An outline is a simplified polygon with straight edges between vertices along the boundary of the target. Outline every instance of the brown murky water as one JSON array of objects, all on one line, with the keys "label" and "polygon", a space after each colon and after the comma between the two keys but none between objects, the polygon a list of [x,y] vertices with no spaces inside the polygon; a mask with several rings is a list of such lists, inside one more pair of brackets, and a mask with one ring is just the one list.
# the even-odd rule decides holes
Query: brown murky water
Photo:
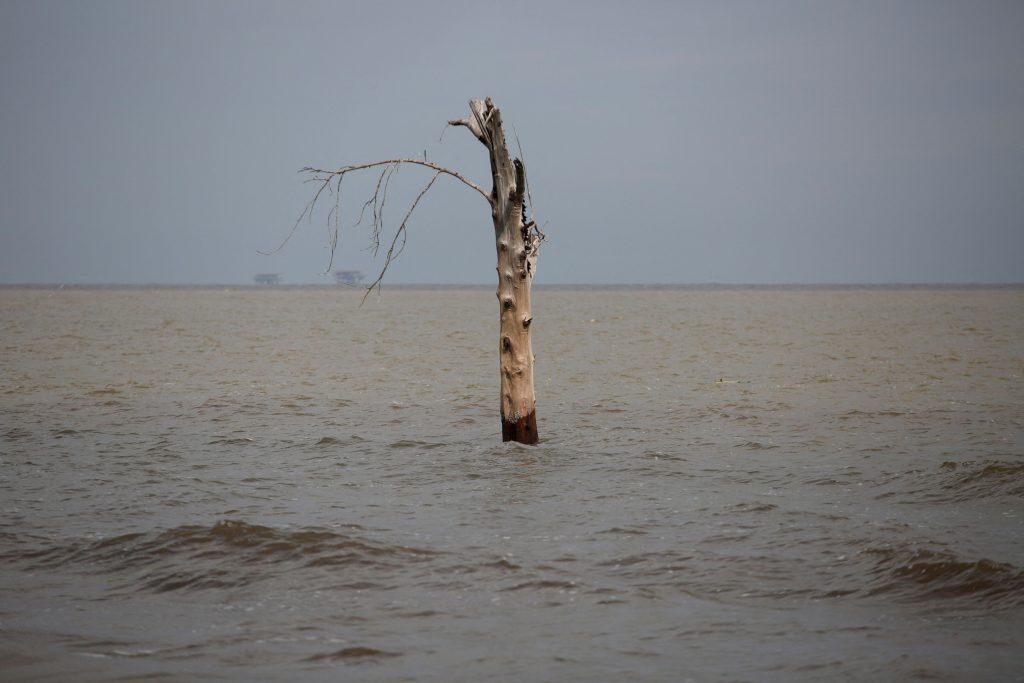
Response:
[{"label": "brown murky water", "polygon": [[491,289],[390,290],[359,308],[360,291],[329,289],[0,289],[0,308],[0,667],[4,681],[124,680],[613,681],[1023,680],[1024,657],[1024,289],[536,289],[535,316],[540,446],[501,445],[497,420],[497,307]]}]

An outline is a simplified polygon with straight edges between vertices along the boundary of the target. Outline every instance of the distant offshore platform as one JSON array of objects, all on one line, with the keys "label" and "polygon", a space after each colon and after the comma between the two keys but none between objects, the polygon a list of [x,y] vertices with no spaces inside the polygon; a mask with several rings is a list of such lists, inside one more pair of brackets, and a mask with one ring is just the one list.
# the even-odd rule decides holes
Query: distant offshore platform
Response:
[{"label": "distant offshore platform", "polygon": [[[366,276],[360,271],[356,270],[335,270],[332,274],[337,284],[342,285],[356,285],[361,283]],[[282,279],[280,274],[276,273],[259,273],[254,276],[254,284],[271,286],[280,284]]]},{"label": "distant offshore platform", "polygon": [[361,271],[355,270],[335,270],[332,274],[336,282],[340,285],[355,285],[361,283],[365,276]]}]

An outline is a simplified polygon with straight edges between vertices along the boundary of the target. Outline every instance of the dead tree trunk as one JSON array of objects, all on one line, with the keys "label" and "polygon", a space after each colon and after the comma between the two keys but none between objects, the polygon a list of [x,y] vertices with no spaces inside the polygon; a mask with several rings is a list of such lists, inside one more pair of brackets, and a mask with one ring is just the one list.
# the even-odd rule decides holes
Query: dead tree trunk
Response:
[{"label": "dead tree trunk", "polygon": [[489,150],[493,183],[489,198],[496,240],[500,329],[499,335],[500,399],[503,440],[532,444],[538,441],[536,419],[531,326],[532,322],[531,289],[536,264],[540,235],[524,217],[526,184],[525,167],[520,159],[511,160],[505,138],[499,109],[489,99],[470,101],[471,117],[449,122],[453,125],[466,125]]},{"label": "dead tree trunk", "polygon": [[326,191],[335,195],[334,207],[327,217],[333,228],[331,248],[332,260],[340,226],[342,180],[348,172],[383,167],[373,195],[363,206],[363,212],[372,205],[373,223],[373,245],[375,253],[380,244],[383,209],[391,176],[397,167],[404,164],[429,168],[435,173],[413,202],[395,233],[385,257],[385,263],[379,275],[368,288],[368,292],[379,286],[390,263],[403,249],[408,221],[420,200],[441,174],[452,177],[484,196],[490,204],[496,240],[500,321],[499,344],[500,376],[500,408],[503,440],[532,444],[538,441],[536,421],[531,332],[532,327],[531,286],[536,267],[539,244],[544,238],[534,221],[526,219],[526,203],[529,197],[525,166],[520,158],[512,159],[507,148],[499,109],[489,99],[470,101],[470,116],[465,119],[448,121],[449,125],[467,127],[488,148],[490,158],[493,186],[490,194],[459,173],[423,159],[399,158],[349,166],[334,170],[304,168],[321,185],[286,238],[285,244],[305,217],[310,218],[319,198]]}]

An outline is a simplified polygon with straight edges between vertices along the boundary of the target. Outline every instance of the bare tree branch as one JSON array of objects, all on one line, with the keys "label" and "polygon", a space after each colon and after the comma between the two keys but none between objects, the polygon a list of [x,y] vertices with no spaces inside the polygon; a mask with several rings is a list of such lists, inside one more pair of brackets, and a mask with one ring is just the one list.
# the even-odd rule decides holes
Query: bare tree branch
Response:
[{"label": "bare tree branch", "polygon": [[[419,166],[433,170],[434,174],[413,201],[395,232],[388,249],[380,273],[367,289],[366,296],[375,288],[379,291],[382,280],[390,264],[403,251],[407,236],[407,226],[412,214],[424,196],[441,175],[448,175],[480,194],[494,211],[492,194],[456,171],[429,161],[425,149],[422,159],[403,157],[351,165],[335,169],[304,167],[300,172],[309,176],[306,181],[320,184],[312,198],[306,205],[286,237],[274,250],[258,252],[267,256],[280,251],[294,235],[303,220],[312,221],[312,215],[324,191],[335,193],[333,205],[327,215],[330,255],[329,263],[324,272],[329,272],[333,264],[341,229],[342,187],[344,177],[352,172],[381,167],[372,195],[363,204],[353,228],[362,223],[368,208],[372,213],[371,248],[375,257],[381,247],[381,235],[384,229],[384,210],[392,176],[404,164]],[[488,147],[491,134],[488,128],[490,117],[498,112],[488,98],[486,102],[475,100],[470,101],[471,116],[466,119],[449,121],[441,135],[448,126],[466,126],[483,143]],[[492,177],[495,170],[492,162]]]},{"label": "bare tree branch", "polygon": [[354,171],[386,165],[414,164],[426,167],[455,178],[480,194],[489,202],[489,194],[481,187],[456,171],[447,168],[426,160],[410,158],[400,158],[373,162],[365,164],[347,166],[336,170],[328,170],[310,167],[303,168],[300,172],[310,173],[322,177],[341,175]]},{"label": "bare tree branch", "polygon": [[305,181],[320,184],[313,197],[306,205],[284,240],[275,248],[267,251],[257,250],[261,255],[271,255],[280,251],[292,238],[303,220],[311,221],[316,205],[325,191],[335,192],[335,201],[327,216],[330,256],[328,265],[324,272],[329,272],[333,264],[341,227],[341,195],[342,181],[347,173],[383,166],[372,195],[362,206],[358,218],[353,227],[360,225],[368,207],[372,207],[371,247],[375,257],[380,247],[380,237],[384,227],[383,216],[391,176],[405,163],[431,169],[435,172],[426,186],[415,199],[398,229],[386,254],[384,267],[378,277],[367,289],[367,293],[380,286],[384,274],[390,264],[401,252],[405,242],[407,223],[412,213],[426,192],[442,174],[450,176],[477,192],[490,204],[490,196],[484,189],[458,172],[427,160],[425,151],[423,159],[397,158],[347,166],[332,170],[305,166],[300,172],[312,176]]}]

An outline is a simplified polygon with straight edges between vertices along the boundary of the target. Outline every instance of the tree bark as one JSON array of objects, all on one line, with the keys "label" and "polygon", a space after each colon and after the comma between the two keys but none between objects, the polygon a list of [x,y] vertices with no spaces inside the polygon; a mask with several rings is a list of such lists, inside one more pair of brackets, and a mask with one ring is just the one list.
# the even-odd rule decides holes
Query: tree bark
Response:
[{"label": "tree bark", "polygon": [[540,239],[524,222],[524,204],[526,185],[525,167],[520,159],[511,159],[507,147],[499,109],[489,99],[470,101],[471,117],[449,123],[468,127],[487,148],[490,154],[493,188],[489,196],[496,242],[498,283],[497,293],[500,315],[499,349],[501,418],[503,440],[531,444],[538,442],[533,371],[531,290]]}]

